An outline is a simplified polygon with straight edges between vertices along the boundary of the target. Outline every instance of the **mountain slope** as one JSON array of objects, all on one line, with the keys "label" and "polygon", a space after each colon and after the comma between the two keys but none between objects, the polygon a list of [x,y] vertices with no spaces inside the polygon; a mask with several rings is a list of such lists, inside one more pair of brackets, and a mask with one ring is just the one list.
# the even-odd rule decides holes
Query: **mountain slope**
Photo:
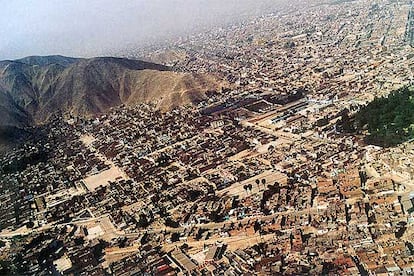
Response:
[{"label": "mountain slope", "polygon": [[55,55],[51,56],[30,56],[20,59],[14,61],[30,65],[34,65],[45,66],[55,64],[63,66],[68,66],[73,63],[74,63],[80,60],[77,58],[66,57],[58,55]]},{"label": "mountain slope", "polygon": [[0,126],[15,126],[20,127],[46,121],[53,114],[65,115],[70,114],[84,116],[91,115],[107,111],[110,108],[122,104],[132,105],[144,102],[157,102],[160,109],[167,110],[175,106],[197,102],[206,97],[204,91],[221,89],[221,84],[213,76],[173,72],[167,66],[135,60],[108,57],[87,59],[79,59],[60,56],[53,56],[41,57],[35,56],[13,61],[0,61]]}]

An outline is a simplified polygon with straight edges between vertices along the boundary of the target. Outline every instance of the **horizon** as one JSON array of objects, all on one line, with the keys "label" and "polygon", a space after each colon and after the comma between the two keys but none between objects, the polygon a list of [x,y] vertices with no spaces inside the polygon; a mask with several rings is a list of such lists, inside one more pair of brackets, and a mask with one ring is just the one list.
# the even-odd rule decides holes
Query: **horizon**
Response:
[{"label": "horizon", "polygon": [[265,14],[276,8],[283,0],[276,1],[266,0],[255,1],[251,0],[210,1],[202,0],[197,1],[181,0],[168,1],[164,0],[137,0],[120,4],[105,0],[92,0],[87,2],[72,0],[62,3],[56,0],[48,1],[44,0],[28,2],[21,0],[4,3],[0,13],[0,60],[12,60],[30,56],[58,55],[74,57],[89,57],[107,55],[132,47],[138,48],[149,44],[160,43],[168,39],[177,38],[182,35],[187,35],[205,29],[233,23],[243,18]]}]

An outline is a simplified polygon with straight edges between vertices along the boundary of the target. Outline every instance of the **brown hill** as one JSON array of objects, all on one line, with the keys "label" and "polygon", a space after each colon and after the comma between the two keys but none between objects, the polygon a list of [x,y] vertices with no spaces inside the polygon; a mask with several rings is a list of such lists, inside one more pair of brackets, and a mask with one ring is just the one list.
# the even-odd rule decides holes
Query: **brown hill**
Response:
[{"label": "brown hill", "polygon": [[122,104],[132,105],[144,102],[156,102],[161,110],[167,110],[172,107],[185,104],[195,103],[205,98],[205,92],[209,90],[217,90],[221,89],[221,83],[214,77],[207,75],[198,75],[174,72],[167,67],[162,65],[135,60],[107,57],[102,58],[82,59],[70,58],[59,56],[50,56],[46,57],[30,57],[13,61],[0,61],[0,126],[15,126],[20,127],[43,122],[54,114],[92,115],[106,111],[110,108]]}]

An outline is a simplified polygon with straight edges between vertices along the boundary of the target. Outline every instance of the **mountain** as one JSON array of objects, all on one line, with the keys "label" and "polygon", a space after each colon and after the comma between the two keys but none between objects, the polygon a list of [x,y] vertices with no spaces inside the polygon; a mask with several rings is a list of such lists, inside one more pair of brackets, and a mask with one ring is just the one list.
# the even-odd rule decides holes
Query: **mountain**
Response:
[{"label": "mountain", "polygon": [[137,60],[109,57],[103,57],[87,59],[58,56],[33,56],[17,60],[9,61],[0,61],[0,127],[22,127],[45,122],[54,114],[62,115],[69,114],[85,116],[101,113],[106,111],[110,108],[121,104],[132,105],[145,102],[156,102],[161,110],[167,110],[175,106],[186,104],[196,103],[205,98],[205,92],[209,90],[217,90],[221,88],[222,82],[210,75],[206,75],[174,72],[168,67],[161,65]]},{"label": "mountain", "polygon": [[14,61],[26,64],[31,65],[45,66],[55,64],[63,66],[68,66],[80,60],[77,58],[67,57],[59,55],[55,55],[53,56],[31,56],[16,60]]}]

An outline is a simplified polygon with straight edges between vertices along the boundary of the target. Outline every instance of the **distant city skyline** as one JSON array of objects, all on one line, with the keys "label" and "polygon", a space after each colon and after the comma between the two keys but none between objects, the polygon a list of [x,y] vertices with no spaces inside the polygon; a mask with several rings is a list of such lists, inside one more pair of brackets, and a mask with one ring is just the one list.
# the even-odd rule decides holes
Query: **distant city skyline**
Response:
[{"label": "distant city skyline", "polygon": [[146,42],[154,42],[202,28],[230,22],[241,16],[255,15],[267,12],[285,0],[272,1],[268,0],[253,1],[249,0],[200,0],[196,1],[184,0],[141,0],[117,2],[106,0],[97,0],[85,1],[73,0],[65,1],[49,0],[31,1],[15,0],[17,1],[3,1],[0,13],[0,60],[20,58],[31,55],[49,55],[58,54],[70,56],[93,56],[123,49],[132,45],[139,45]]}]

